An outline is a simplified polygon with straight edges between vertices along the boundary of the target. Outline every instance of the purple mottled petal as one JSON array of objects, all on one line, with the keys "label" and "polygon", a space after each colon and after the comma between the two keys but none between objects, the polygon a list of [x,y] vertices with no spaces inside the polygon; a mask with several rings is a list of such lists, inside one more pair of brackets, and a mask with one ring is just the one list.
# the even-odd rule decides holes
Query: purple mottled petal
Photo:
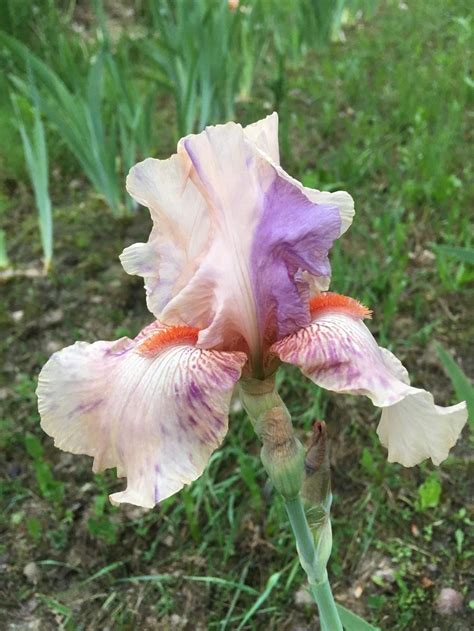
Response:
[{"label": "purple mottled petal", "polygon": [[227,431],[227,416],[232,392],[246,358],[242,353],[229,353],[201,350],[187,342],[176,339],[172,345],[157,346],[156,338],[164,331],[160,323],[148,327],[133,341],[127,338],[115,342],[77,343],[54,354],[41,371],[37,393],[42,427],[55,441],[56,446],[66,451],[94,456],[94,472],[116,466],[118,476],[127,476],[127,489],[110,497],[115,502],[125,502],[147,507],[152,507],[201,475],[211,454],[221,443]]},{"label": "purple mottled petal", "polygon": [[257,305],[258,316],[261,329],[274,331],[277,338],[287,335],[310,323],[307,286],[301,272],[308,272],[315,276],[330,276],[330,268],[328,251],[339,234],[341,222],[337,207],[313,203],[296,187],[286,180],[277,176],[264,196],[262,216],[255,232],[251,255],[252,276]]},{"label": "purple mottled petal", "polygon": [[271,349],[283,361],[298,365],[304,374],[321,387],[338,392],[368,396],[375,405],[383,408],[382,416],[377,432],[383,445],[388,448],[389,461],[398,462],[405,466],[412,466],[430,457],[435,465],[447,458],[450,449],[456,442],[467,419],[466,405],[462,403],[445,408],[435,405],[431,393],[410,386],[407,373],[401,363],[390,351],[379,347],[368,329],[358,317],[341,312],[323,311],[306,327],[274,344]]}]

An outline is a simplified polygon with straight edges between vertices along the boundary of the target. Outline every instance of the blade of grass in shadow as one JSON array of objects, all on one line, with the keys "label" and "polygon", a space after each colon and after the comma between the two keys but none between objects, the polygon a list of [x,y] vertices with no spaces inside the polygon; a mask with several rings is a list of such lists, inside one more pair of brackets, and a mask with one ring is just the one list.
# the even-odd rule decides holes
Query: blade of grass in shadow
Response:
[{"label": "blade of grass in shadow", "polygon": [[444,255],[457,261],[461,263],[465,263],[470,265],[474,265],[474,248],[456,246],[440,245],[435,245],[434,248],[435,252]]},{"label": "blade of grass in shadow", "polygon": [[243,583],[228,580],[217,577],[197,576],[184,576],[185,579],[196,582],[200,582],[217,585],[224,587],[231,588],[236,588],[243,592],[248,593],[252,595],[258,595],[258,591],[248,586]]},{"label": "blade of grass in shadow", "polygon": [[114,562],[103,568],[95,573],[91,576],[81,582],[81,585],[84,585],[94,581],[124,565],[124,562],[118,561],[119,562]]},{"label": "blade of grass in shadow", "polygon": [[28,73],[29,83],[29,91],[33,106],[33,123],[31,132],[29,133],[16,96],[12,94],[12,101],[16,117],[16,122],[22,141],[27,169],[33,189],[37,208],[43,256],[44,270],[48,272],[53,256],[53,228],[52,207],[49,188],[48,155],[43,123],[41,116],[41,109],[40,102],[31,70],[29,69]]},{"label": "blade of grass in shadow", "polygon": [[250,565],[250,559],[243,569],[240,576],[239,585],[236,589],[230,605],[225,618],[221,624],[221,631],[225,631],[230,621],[232,614],[239,599],[239,597],[243,590],[241,586],[246,584],[244,582],[247,575]]},{"label": "blade of grass in shadow", "polygon": [[[117,583],[130,582],[153,582],[174,581],[182,579],[194,582],[200,582],[217,585],[228,588],[236,588],[253,596],[258,595],[258,591],[242,583],[228,580],[217,577],[200,576],[186,575],[181,577],[170,574],[155,574],[151,575],[139,575],[125,578],[117,579]],[[87,580],[92,580],[97,577],[95,576]]]},{"label": "blade of grass in shadow", "polygon": [[237,628],[237,631],[240,631],[261,607],[279,581],[279,580],[283,572],[277,572],[272,574],[269,578],[267,582],[264,590],[251,608],[247,611],[242,620]]},{"label": "blade of grass in shadow", "polygon": [[[41,86],[41,100],[42,110],[76,158],[97,192],[105,198],[114,215],[119,216],[124,214],[125,207],[120,200],[122,188],[121,176],[116,171],[116,127],[110,124],[106,134],[102,118],[103,70],[103,53],[99,52],[92,61],[83,91],[72,92],[54,71],[20,42],[0,31],[0,43],[4,44],[15,58],[23,61],[30,68],[37,84]],[[32,102],[31,86],[18,75],[11,75],[10,79],[17,89]]]},{"label": "blade of grass in shadow", "polygon": [[9,262],[6,245],[6,234],[4,230],[0,230],[0,270],[9,267]]},{"label": "blade of grass in shadow", "polygon": [[459,366],[440,343],[436,343],[436,349],[444,370],[449,377],[458,398],[465,401],[468,409],[469,423],[471,430],[474,431],[474,386],[466,375]]}]

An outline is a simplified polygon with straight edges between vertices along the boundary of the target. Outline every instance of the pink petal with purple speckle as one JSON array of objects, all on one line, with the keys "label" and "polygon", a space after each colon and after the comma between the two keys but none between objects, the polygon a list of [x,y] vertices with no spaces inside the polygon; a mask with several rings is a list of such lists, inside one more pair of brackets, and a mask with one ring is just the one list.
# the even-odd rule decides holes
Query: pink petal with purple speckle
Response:
[{"label": "pink petal with purple speckle", "polygon": [[65,451],[92,456],[94,472],[117,466],[117,476],[127,476],[127,489],[110,496],[114,502],[125,502],[149,508],[178,491],[201,475],[212,453],[221,443],[227,431],[228,413],[232,392],[246,358],[243,354],[206,351],[185,343],[160,348],[153,354],[140,352],[140,345],[161,326],[148,328],[134,340],[123,338],[115,342],[77,343],[54,354],[41,371],[37,393],[42,427],[55,441],[55,445]]},{"label": "pink petal with purple speckle", "polygon": [[430,457],[435,465],[447,458],[450,449],[456,442],[467,419],[465,402],[445,408],[435,405],[431,393],[409,386],[408,375],[401,363],[390,351],[379,347],[368,329],[359,318],[335,311],[319,314],[310,325],[274,344],[271,350],[277,354],[282,361],[298,365],[304,374],[319,386],[336,392],[368,396],[375,405],[383,408],[381,420],[377,432],[383,445],[388,448],[388,460],[408,466],[412,466]]}]

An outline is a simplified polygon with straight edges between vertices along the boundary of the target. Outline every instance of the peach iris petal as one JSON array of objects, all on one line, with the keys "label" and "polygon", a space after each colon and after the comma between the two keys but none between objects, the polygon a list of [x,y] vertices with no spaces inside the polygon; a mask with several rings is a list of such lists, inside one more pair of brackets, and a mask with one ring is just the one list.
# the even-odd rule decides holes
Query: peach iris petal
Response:
[{"label": "peach iris petal", "polygon": [[438,464],[447,457],[450,449],[456,442],[467,419],[466,405],[462,403],[444,408],[435,405],[431,393],[409,386],[408,374],[398,359],[387,349],[380,348],[357,312],[350,314],[343,307],[332,311],[324,310],[315,313],[315,318],[310,325],[274,344],[271,350],[277,354],[282,361],[298,365],[304,374],[321,387],[338,392],[368,396],[375,405],[383,408],[381,420],[377,432],[383,445],[388,448],[389,461],[398,462],[405,466],[412,466],[430,457],[434,463]]},{"label": "peach iris petal", "polygon": [[212,453],[221,443],[227,431],[228,413],[232,391],[247,357],[243,354],[198,350],[189,340],[197,338],[197,332],[187,329],[173,333],[158,324],[145,329],[135,340],[124,338],[114,342],[77,343],[54,354],[41,371],[38,388],[39,407],[43,429],[55,439],[55,445],[65,451],[92,456],[94,472],[117,466],[117,476],[127,476],[127,490],[113,494],[110,498],[117,503],[126,502],[149,508],[178,491],[201,475]]},{"label": "peach iris petal", "polygon": [[[189,177],[189,173],[192,167],[191,162],[185,154],[178,154],[167,160],[160,160],[149,158],[138,164],[130,171],[127,180],[127,188],[131,195],[141,204],[149,208],[153,222],[153,227],[147,243],[137,243],[125,249],[120,258],[126,273],[141,275],[145,281],[148,308],[156,317],[160,317],[162,310],[170,301],[190,280],[198,267],[200,258],[208,250],[210,241],[210,219],[206,205],[202,197]],[[197,326],[206,322],[196,321]]]},{"label": "peach iris petal", "polygon": [[[154,225],[148,243],[134,245],[126,249],[121,258],[126,272],[144,276],[149,306],[156,317],[170,325],[183,324],[200,328],[199,345],[204,348],[246,349],[253,359],[261,357],[267,340],[272,341],[309,323],[307,300],[318,277],[327,284],[330,272],[327,254],[334,240],[343,230],[348,215],[340,208],[354,203],[347,193],[322,193],[305,188],[279,167],[278,132],[278,116],[274,114],[245,128],[233,123],[208,128],[200,134],[188,136],[180,141],[177,154],[165,161],[149,159],[135,166],[128,175],[127,188],[136,200],[150,208]],[[318,194],[323,202],[315,201]]]},{"label": "peach iris petal", "polygon": [[247,138],[276,165],[280,165],[279,145],[278,134],[278,114],[275,112],[265,118],[247,126],[243,130]]}]

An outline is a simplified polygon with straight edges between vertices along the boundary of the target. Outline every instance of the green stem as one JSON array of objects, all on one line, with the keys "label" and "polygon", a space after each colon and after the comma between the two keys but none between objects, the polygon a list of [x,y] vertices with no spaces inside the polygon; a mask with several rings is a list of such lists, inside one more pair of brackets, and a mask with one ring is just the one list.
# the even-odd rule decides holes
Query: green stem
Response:
[{"label": "green stem", "polygon": [[[305,491],[305,497],[309,494],[314,504],[322,514],[316,533],[317,541],[316,545],[306,517],[300,493],[304,476],[304,449],[294,435],[290,415],[276,390],[273,377],[264,381],[256,379],[244,380],[240,385],[240,393],[242,402],[262,443],[261,459],[264,466],[276,489],[282,495],[296,541],[300,564],[307,574],[311,592],[318,606],[322,631],[344,631],[342,626],[328,580],[326,566],[332,544],[331,525],[329,519],[330,496],[329,477],[329,462],[325,475],[316,477]],[[311,468],[319,467],[319,474],[323,473],[325,440],[325,434],[318,452],[315,442],[312,448],[317,450],[309,460],[315,460]]]},{"label": "green stem", "polygon": [[335,604],[329,581],[328,581],[327,577],[324,582],[319,584],[310,585],[310,590],[318,606],[320,617],[321,629],[324,631],[342,631],[343,629]]},{"label": "green stem", "polygon": [[344,631],[342,626],[328,580],[326,568],[318,568],[314,539],[308,524],[301,499],[299,495],[291,499],[284,499],[285,505],[296,541],[297,549],[301,565],[307,574],[311,592],[317,604],[319,611],[322,631]]}]

